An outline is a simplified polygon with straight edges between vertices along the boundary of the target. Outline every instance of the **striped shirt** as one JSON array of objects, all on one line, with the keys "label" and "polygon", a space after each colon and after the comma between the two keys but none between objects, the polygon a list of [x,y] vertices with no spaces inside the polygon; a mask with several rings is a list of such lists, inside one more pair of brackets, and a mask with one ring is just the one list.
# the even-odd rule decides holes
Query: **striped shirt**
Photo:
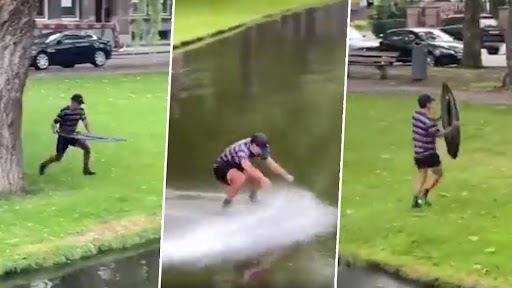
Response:
[{"label": "striped shirt", "polygon": [[414,148],[414,152],[415,158],[422,158],[430,154],[437,152],[436,147],[436,136],[440,131],[435,120],[431,117],[425,112],[418,110],[413,114],[412,119],[412,127]]},{"label": "striped shirt", "polygon": [[86,116],[84,108],[80,108],[73,110],[69,107],[71,106],[67,106],[60,110],[60,111],[54,120],[54,124],[59,124],[59,132],[65,134],[72,134],[76,132],[80,120],[81,121],[86,121]]},{"label": "striped shirt", "polygon": [[218,156],[217,162],[232,163],[236,165],[240,165],[243,159],[247,159],[251,160],[257,158],[264,160],[268,159],[269,153],[260,155],[258,156],[251,152],[250,148],[251,142],[251,138],[246,138],[236,142],[225,149],[219,157]]}]

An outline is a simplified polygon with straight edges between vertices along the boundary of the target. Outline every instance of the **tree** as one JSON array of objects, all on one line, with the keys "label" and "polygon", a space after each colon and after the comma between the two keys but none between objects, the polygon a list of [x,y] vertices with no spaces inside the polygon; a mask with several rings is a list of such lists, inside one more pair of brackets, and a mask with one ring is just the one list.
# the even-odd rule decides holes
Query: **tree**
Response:
[{"label": "tree", "polygon": [[505,31],[506,51],[507,72],[504,78],[508,78],[508,81],[503,81],[504,83],[503,84],[504,88],[509,89],[512,82],[512,4],[511,6],[509,2],[508,11],[508,17]]},{"label": "tree", "polygon": [[35,26],[35,18],[39,1],[29,0],[0,0],[0,7],[0,131],[0,193],[22,193],[24,189],[23,162],[23,151],[21,139],[22,109],[22,99],[29,68],[32,39]]},{"label": "tree", "polygon": [[481,49],[481,42],[480,19],[480,15],[482,11],[482,5],[481,0],[465,0],[464,7],[464,13],[465,17],[464,21],[463,30],[464,35],[463,38],[463,45],[464,43],[462,65],[467,68],[482,68]]}]

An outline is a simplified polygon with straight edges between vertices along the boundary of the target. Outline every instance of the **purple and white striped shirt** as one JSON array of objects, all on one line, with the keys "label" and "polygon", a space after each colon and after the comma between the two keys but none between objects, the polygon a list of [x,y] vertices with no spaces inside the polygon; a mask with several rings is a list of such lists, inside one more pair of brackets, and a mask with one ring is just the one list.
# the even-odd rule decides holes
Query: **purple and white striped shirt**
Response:
[{"label": "purple and white striped shirt", "polygon": [[248,159],[250,160],[255,158],[259,158],[265,160],[269,157],[268,153],[264,154],[258,156],[251,152],[250,148],[251,142],[251,138],[246,138],[236,142],[225,149],[222,153],[217,160],[223,162],[236,164],[240,165],[243,159]]},{"label": "purple and white striped shirt", "polygon": [[436,136],[440,131],[435,120],[431,117],[424,111],[418,110],[413,114],[412,119],[412,127],[414,148],[414,152],[415,158],[421,158],[433,153],[437,153],[436,144]]}]

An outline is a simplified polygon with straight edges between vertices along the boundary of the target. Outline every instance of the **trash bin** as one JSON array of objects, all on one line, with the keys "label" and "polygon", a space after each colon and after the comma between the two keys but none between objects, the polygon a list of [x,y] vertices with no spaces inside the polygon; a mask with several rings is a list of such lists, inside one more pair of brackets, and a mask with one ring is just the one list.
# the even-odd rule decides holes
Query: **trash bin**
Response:
[{"label": "trash bin", "polygon": [[421,81],[427,79],[428,63],[428,55],[426,47],[424,44],[414,44],[412,50],[412,57],[411,61],[412,61],[411,65],[412,69],[412,77],[413,81]]}]

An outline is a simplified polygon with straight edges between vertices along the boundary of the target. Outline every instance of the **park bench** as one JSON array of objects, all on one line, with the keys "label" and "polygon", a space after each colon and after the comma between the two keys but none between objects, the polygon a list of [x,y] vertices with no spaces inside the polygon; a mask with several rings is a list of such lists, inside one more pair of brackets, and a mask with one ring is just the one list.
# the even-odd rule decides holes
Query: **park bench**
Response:
[{"label": "park bench", "polygon": [[397,52],[368,51],[360,50],[352,50],[354,51],[349,51],[347,71],[347,77],[350,77],[350,66],[372,66],[376,68],[380,73],[380,79],[382,80],[387,79],[388,75],[387,72],[387,68],[395,63],[397,59],[399,53]]}]

